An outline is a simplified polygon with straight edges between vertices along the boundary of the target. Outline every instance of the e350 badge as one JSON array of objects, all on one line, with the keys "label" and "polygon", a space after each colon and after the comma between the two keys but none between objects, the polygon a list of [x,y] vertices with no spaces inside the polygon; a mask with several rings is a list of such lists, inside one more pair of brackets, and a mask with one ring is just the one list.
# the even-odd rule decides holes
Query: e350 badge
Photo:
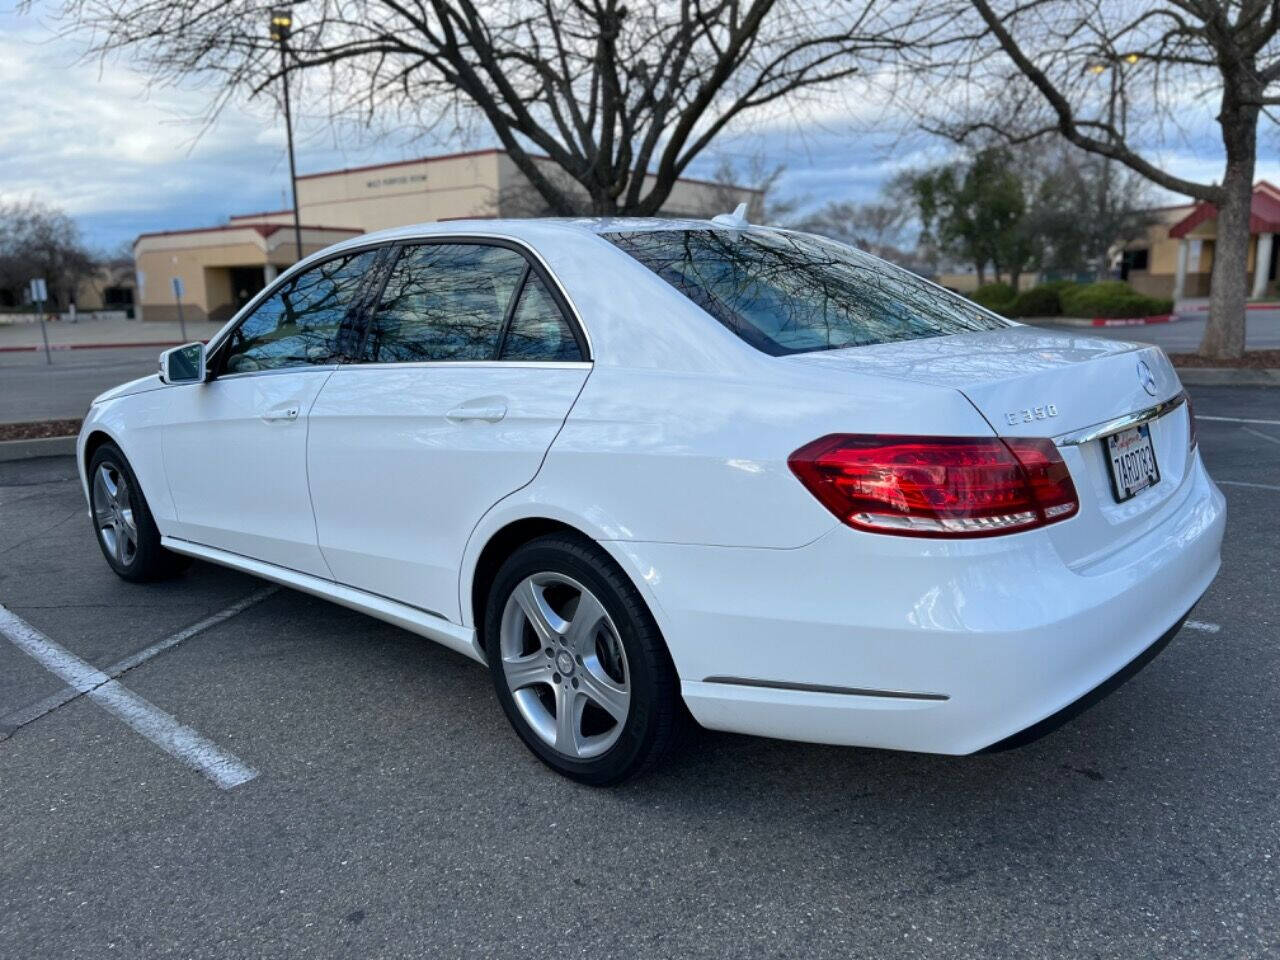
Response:
[{"label": "e350 badge", "polygon": [[1047,404],[1043,405],[1005,413],[1007,425],[1012,426],[1024,423],[1029,423],[1039,420],[1044,420],[1058,416],[1058,411],[1055,404]]}]

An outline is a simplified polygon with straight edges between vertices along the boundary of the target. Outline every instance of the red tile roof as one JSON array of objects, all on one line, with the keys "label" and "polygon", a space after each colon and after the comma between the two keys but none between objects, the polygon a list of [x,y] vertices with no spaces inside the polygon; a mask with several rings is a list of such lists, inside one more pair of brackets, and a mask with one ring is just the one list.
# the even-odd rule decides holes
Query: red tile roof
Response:
[{"label": "red tile roof", "polygon": [[[1280,189],[1266,181],[1260,181],[1253,188],[1249,229],[1251,234],[1270,232],[1280,232]],[[1218,211],[1215,205],[1205,202],[1201,202],[1195,206],[1189,214],[1170,228],[1169,233],[1170,238],[1182,238],[1202,223],[1217,216]]]}]

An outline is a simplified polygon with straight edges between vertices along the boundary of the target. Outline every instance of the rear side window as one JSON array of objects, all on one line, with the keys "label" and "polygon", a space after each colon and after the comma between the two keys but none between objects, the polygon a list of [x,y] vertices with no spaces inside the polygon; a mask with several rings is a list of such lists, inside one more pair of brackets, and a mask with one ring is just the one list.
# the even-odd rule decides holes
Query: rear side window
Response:
[{"label": "rear side window", "polygon": [[335,362],[339,357],[338,332],[350,312],[356,309],[365,278],[374,265],[378,252],[370,250],[328,260],[301,273],[286,282],[270,297],[261,303],[231,334],[226,352],[225,373],[240,373]]},{"label": "rear side window", "polygon": [[435,243],[406,247],[393,267],[368,332],[363,358],[367,362],[492,360],[496,355],[507,308],[524,273],[526,262],[519,253],[501,246]]},{"label": "rear side window", "polygon": [[581,349],[554,299],[540,278],[530,271],[511,317],[510,324],[502,343],[500,359],[532,361],[577,361],[582,359]]},{"label": "rear side window", "polygon": [[650,269],[751,345],[772,356],[932,337],[1009,326],[1006,321],[909,273],[846,246],[814,238],[760,230],[665,230],[602,235]]}]

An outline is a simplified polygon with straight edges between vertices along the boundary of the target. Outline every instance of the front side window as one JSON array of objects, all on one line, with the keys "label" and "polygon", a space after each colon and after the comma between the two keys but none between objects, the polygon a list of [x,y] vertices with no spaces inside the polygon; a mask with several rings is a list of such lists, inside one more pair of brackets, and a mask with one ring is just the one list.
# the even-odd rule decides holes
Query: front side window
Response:
[{"label": "front side window", "polygon": [[520,254],[505,247],[477,244],[430,243],[405,248],[390,274],[366,339],[363,360],[372,362],[493,360],[497,353],[506,311],[525,271],[526,262]]},{"label": "front side window", "polygon": [[578,343],[548,288],[535,273],[530,271],[511,316],[509,327],[502,342],[500,359],[526,361],[578,361],[583,358]]},{"label": "front side window", "polygon": [[693,301],[753,347],[774,356],[923,338],[1006,327],[1008,322],[907,272],[846,246],[816,238],[759,230],[661,230],[603,235]]},{"label": "front side window", "polygon": [[364,280],[376,261],[377,251],[369,250],[327,260],[299,274],[287,281],[232,332],[227,350],[225,368],[226,373],[238,373],[335,362],[339,359],[339,330],[351,311],[355,310]]}]

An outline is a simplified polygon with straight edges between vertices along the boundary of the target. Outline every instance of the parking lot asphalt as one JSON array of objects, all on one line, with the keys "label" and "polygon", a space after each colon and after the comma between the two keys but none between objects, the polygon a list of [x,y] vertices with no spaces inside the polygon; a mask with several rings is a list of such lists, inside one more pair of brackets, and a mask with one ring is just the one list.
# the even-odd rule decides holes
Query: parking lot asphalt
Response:
[{"label": "parking lot asphalt", "polygon": [[[1194,390],[1203,455],[1229,500],[1229,523],[1221,574],[1170,648],[1122,689],[1048,738],[1008,754],[954,758],[814,746],[698,731],[672,764],[615,790],[592,790],[553,776],[530,755],[507,726],[482,668],[419,637],[284,588],[121,674],[117,683],[252,769],[253,779],[223,790],[87,695],[74,698],[14,728],[4,722],[65,689],[50,670],[0,636],[0,958],[136,957],[1264,957],[1280,952],[1280,560],[1280,426],[1208,417],[1280,421],[1280,390],[1205,387]],[[0,605],[98,671],[264,590],[262,582],[201,563],[176,581],[139,587],[116,579],[99,555],[69,458],[0,464]]]}]

